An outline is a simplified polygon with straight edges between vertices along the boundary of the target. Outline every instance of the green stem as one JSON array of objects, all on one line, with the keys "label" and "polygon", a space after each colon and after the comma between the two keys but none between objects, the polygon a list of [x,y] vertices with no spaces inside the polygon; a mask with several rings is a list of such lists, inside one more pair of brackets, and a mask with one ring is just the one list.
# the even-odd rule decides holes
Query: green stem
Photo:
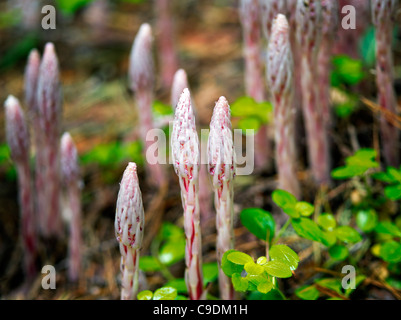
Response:
[{"label": "green stem", "polygon": [[277,282],[276,277],[273,277],[272,280],[273,285],[274,289],[278,292],[283,299],[283,300],[287,300],[287,299],[280,289],[279,288]]},{"label": "green stem", "polygon": [[286,222],[281,228],[278,233],[276,237],[275,236],[272,242],[272,245],[276,244],[280,239],[283,234],[286,230],[290,224],[291,222],[291,218],[288,218],[288,220]]}]

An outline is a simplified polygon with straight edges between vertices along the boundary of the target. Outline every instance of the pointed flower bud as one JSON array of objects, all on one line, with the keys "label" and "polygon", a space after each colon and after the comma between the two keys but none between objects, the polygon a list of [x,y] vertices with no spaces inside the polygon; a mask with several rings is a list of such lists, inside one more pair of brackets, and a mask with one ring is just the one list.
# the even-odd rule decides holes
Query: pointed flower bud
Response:
[{"label": "pointed flower bud", "polygon": [[139,267],[139,257],[142,244],[144,228],[144,212],[141,193],[137,173],[137,164],[130,162],[123,174],[117,201],[115,220],[115,233],[117,241],[119,242],[121,255],[122,287],[121,300],[130,300],[135,299],[138,291]]}]

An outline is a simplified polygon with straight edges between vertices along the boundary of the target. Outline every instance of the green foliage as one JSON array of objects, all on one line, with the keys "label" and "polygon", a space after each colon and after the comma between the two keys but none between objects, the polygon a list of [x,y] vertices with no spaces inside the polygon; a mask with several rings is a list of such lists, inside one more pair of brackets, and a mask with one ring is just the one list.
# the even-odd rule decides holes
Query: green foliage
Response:
[{"label": "green foliage", "polygon": [[299,258],[297,254],[289,247],[285,245],[275,245],[270,248],[269,255],[272,261],[278,261],[282,262],[288,266],[292,270],[296,270],[298,266],[299,260]]},{"label": "green foliage", "polygon": [[0,147],[0,166],[4,169],[6,177],[9,181],[15,181],[17,177],[17,174],[15,166],[14,166],[11,158],[9,146],[6,144],[1,144]]},{"label": "green foliage", "polygon": [[342,245],[335,245],[329,248],[329,254],[334,260],[338,260],[340,261],[344,260],[348,257],[349,253],[349,252],[348,248]]},{"label": "green foliage", "polygon": [[171,105],[169,105],[165,104],[158,100],[155,100],[153,103],[152,108],[152,112],[155,117],[160,117],[174,114],[174,111]]},{"label": "green foliage", "polygon": [[241,211],[240,216],[241,223],[253,234],[258,238],[262,240],[267,240],[268,236],[270,242],[273,238],[275,233],[275,223],[274,219],[270,213],[264,210],[257,208],[249,208]]},{"label": "green foliage", "polygon": [[373,177],[374,178],[378,180],[389,184],[389,185],[385,187],[384,192],[385,190],[385,196],[389,199],[395,201],[401,199],[401,167],[397,170],[396,168],[389,166],[386,172],[379,172],[372,175]]},{"label": "green foliage", "polygon": [[401,262],[401,243],[392,240],[384,243],[380,246],[379,255],[384,261],[392,263],[396,263]]},{"label": "green foliage", "polygon": [[72,15],[80,9],[86,6],[95,0],[56,0],[57,7],[61,10],[61,12],[65,14],[66,15]]},{"label": "green foliage", "polygon": [[29,33],[20,39],[17,39],[10,48],[9,47],[0,58],[0,70],[8,69],[13,67],[20,61],[26,59],[32,49],[38,47],[38,36],[33,33]]},{"label": "green foliage", "polygon": [[151,256],[141,256],[139,264],[140,269],[146,272],[151,272],[160,271],[177,263],[183,260],[185,256],[185,234],[183,230],[174,224],[168,222],[164,222],[161,227],[157,236],[152,243],[152,246],[157,252]]},{"label": "green foliage", "polygon": [[286,191],[280,189],[276,189],[272,194],[272,200],[287,214],[292,218],[298,218],[302,216],[306,217],[312,215],[315,210],[313,205],[307,202],[303,201],[298,201],[293,195]]},{"label": "green foliage", "polygon": [[363,69],[363,65],[361,61],[353,59],[348,56],[344,55],[338,55],[333,57],[332,62],[333,66],[333,70],[331,76],[331,85],[335,87],[340,87],[343,85],[355,85],[359,83],[365,77],[365,73]]},{"label": "green foliage", "polygon": [[369,209],[365,210],[360,210],[357,212],[356,221],[357,225],[361,230],[365,232],[369,232],[373,230],[376,226],[378,222],[378,216],[375,210],[373,209]]},{"label": "green foliage", "polygon": [[225,274],[232,279],[233,286],[235,290],[240,292],[257,291],[261,294],[266,294],[275,289],[277,289],[275,285],[275,278],[286,278],[291,277],[293,272],[298,267],[299,257],[292,249],[284,245],[273,245],[269,252],[271,259],[269,262],[266,257],[259,257],[256,261],[250,256],[242,252],[234,250],[229,250],[224,253],[221,264],[222,269]]},{"label": "green foliage", "polygon": [[138,141],[124,144],[124,143],[118,141],[105,144],[100,144],[94,147],[93,149],[81,156],[81,160],[82,164],[96,164],[102,167],[109,168],[113,168],[123,162],[130,161],[136,162],[139,166],[143,164],[142,149],[142,144]]},{"label": "green foliage", "polygon": [[331,174],[334,179],[346,179],[354,177],[362,176],[370,169],[379,167],[379,163],[375,159],[378,153],[373,149],[360,149],[352,156],[346,158],[346,165],[332,170]]},{"label": "green foliage", "polygon": [[238,122],[237,127],[242,130],[251,129],[258,131],[261,126],[270,122],[272,117],[272,107],[271,103],[267,102],[257,102],[251,97],[244,96],[239,98],[233,103],[231,105],[231,114],[233,118],[239,118]]},{"label": "green foliage", "polygon": [[349,254],[348,248],[343,244],[353,244],[361,241],[363,239],[358,232],[353,228],[346,225],[342,226],[338,226],[335,218],[332,214],[324,213],[319,216],[316,222],[307,217],[314,213],[314,206],[307,202],[298,202],[294,196],[283,190],[278,189],[273,192],[272,197],[273,201],[286,213],[290,216],[290,221],[296,234],[302,238],[318,242],[327,247],[330,255],[335,260],[343,260],[347,258]]},{"label": "green foliage", "polygon": [[295,291],[296,296],[303,300],[316,300],[319,298],[320,294],[319,290],[313,285],[307,286],[309,285],[304,285],[300,287]]}]

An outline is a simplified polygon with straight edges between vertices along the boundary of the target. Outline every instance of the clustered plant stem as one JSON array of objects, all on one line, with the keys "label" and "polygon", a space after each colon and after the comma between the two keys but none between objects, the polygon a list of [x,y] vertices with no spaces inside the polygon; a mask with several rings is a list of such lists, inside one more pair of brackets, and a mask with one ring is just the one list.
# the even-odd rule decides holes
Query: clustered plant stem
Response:
[{"label": "clustered plant stem", "polygon": [[11,157],[16,166],[18,178],[21,232],[24,256],[23,268],[27,277],[32,280],[36,271],[35,263],[36,247],[36,236],[34,210],[34,198],[32,192],[32,184],[30,165],[30,142],[29,133],[25,117],[18,100],[14,96],[9,96],[5,103],[6,134],[7,142],[10,148]]},{"label": "clustered plant stem", "polygon": [[[241,0],[239,10],[240,18],[242,26],[244,43],[243,51],[245,62],[245,87],[246,95],[251,97],[257,102],[261,102],[265,100],[265,90],[263,78],[263,66],[261,58],[260,37],[259,5],[258,0]],[[270,142],[268,136],[269,134],[267,125],[263,125],[258,131],[255,136],[255,149],[259,151],[255,153],[255,168],[264,169],[269,165],[271,149]]]},{"label": "clustered plant stem", "polygon": [[317,58],[321,35],[321,6],[319,1],[313,0],[306,1],[302,0],[298,0],[296,15],[297,27],[297,39],[301,53],[301,75],[302,101],[303,116],[305,123],[306,137],[310,166],[315,181],[319,184],[328,184],[330,180],[330,164],[328,139],[323,120],[323,112],[319,102],[319,97],[318,86],[316,86],[316,79],[318,79]]},{"label": "clustered plant stem", "polygon": [[62,110],[58,60],[52,43],[47,43],[45,48],[40,68],[37,89],[37,96],[38,118],[40,129],[36,134],[41,136],[37,139],[43,143],[36,147],[37,156],[36,163],[36,186],[38,203],[39,225],[42,235],[46,237],[51,236],[59,237],[62,233],[62,223],[60,213],[60,163],[59,150],[60,139],[61,117]]},{"label": "clustered plant stem", "polygon": [[81,223],[81,183],[77,149],[71,136],[67,131],[62,135],[61,142],[61,165],[62,179],[64,186],[64,210],[67,210],[70,225],[69,244],[69,259],[68,276],[70,281],[76,282],[79,278],[81,266],[81,252],[82,248]]},{"label": "clustered plant stem", "polygon": [[157,18],[157,33],[159,61],[161,70],[161,80],[164,87],[170,88],[172,84],[174,75],[178,66],[178,59],[176,53],[174,39],[174,20],[172,12],[172,0],[155,0],[155,6]]},{"label": "clustered plant stem", "polygon": [[195,119],[192,107],[190,94],[187,88],[183,92],[176,108],[171,143],[172,157],[174,168],[179,180],[181,191],[181,196],[184,213],[184,226],[186,238],[186,249],[185,260],[186,266],[185,275],[185,279],[191,301],[202,299],[204,295],[203,284],[201,235],[199,201],[198,197],[199,187],[200,150],[198,134],[196,130]]},{"label": "clustered plant stem", "polygon": [[[210,125],[210,132],[208,142],[208,168],[212,178],[215,197],[217,239],[216,243],[217,259],[220,266],[223,255],[227,250],[234,249],[233,212],[234,183],[235,171],[235,156],[232,132],[231,127],[231,116],[229,104],[225,97],[220,97],[214,108],[212,119]],[[234,300],[234,290],[232,284],[231,279],[225,275],[221,268],[219,268],[219,283],[220,295],[223,300]]]},{"label": "clustered plant stem", "polygon": [[[373,22],[376,28],[375,36],[376,38],[376,75],[378,94],[379,105],[385,110],[389,111],[395,114],[397,113],[397,105],[395,93],[393,85],[394,73],[393,56],[391,46],[392,40],[393,22],[395,11],[398,1],[396,0],[372,0],[372,14]],[[399,166],[399,130],[389,122],[383,115],[380,120],[380,127],[384,158],[387,164],[395,167]]]},{"label": "clustered plant stem", "polygon": [[268,81],[272,95],[272,100],[274,107],[275,137],[276,153],[276,165],[278,173],[279,187],[291,193],[299,199],[300,195],[300,189],[298,180],[296,174],[296,166],[297,160],[295,144],[296,139],[295,134],[295,110],[293,102],[293,61],[289,33],[289,26],[286,18],[283,14],[278,14],[273,23],[271,38],[269,42],[267,64],[268,71],[267,76]]},{"label": "clustered plant stem", "polygon": [[146,158],[147,168],[150,175],[149,181],[160,186],[166,182],[165,173],[161,164],[157,162],[153,155],[147,153],[148,148],[154,142],[147,139],[147,135],[154,127],[152,111],[152,107],[154,94],[154,70],[152,52],[152,31],[150,25],[145,23],[141,25],[133,44],[130,59],[129,75],[133,92],[134,90],[137,105],[141,138],[144,144],[144,154]]},{"label": "clustered plant stem", "polygon": [[321,105],[324,123],[327,131],[332,124],[330,105],[330,82],[331,60],[334,40],[338,24],[338,2],[330,0],[321,0],[322,12],[322,37],[319,49],[318,58],[318,70],[319,100]]},{"label": "clustered plant stem", "polygon": [[137,173],[137,168],[136,164],[131,162],[128,165],[123,175],[117,200],[115,222],[115,234],[120,246],[121,258],[122,285],[121,296],[121,300],[132,300],[136,298],[138,292],[139,268],[139,261],[140,251],[142,244],[144,228],[144,212],[141,193]]}]

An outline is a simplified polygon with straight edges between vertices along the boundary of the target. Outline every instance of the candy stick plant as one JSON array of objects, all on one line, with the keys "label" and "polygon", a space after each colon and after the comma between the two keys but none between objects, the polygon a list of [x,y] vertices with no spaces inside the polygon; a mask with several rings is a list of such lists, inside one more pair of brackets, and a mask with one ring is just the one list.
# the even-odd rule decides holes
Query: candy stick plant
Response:
[{"label": "candy stick plant", "polygon": [[197,300],[203,298],[204,289],[203,288],[201,235],[199,201],[198,197],[199,185],[200,149],[198,135],[196,130],[194,113],[192,107],[190,94],[188,89],[184,89],[176,108],[171,142],[172,158],[174,168],[179,180],[181,191],[181,196],[184,213],[184,226],[186,237],[186,252],[185,260],[186,266],[185,275],[185,279],[190,299]]},{"label": "candy stick plant", "polygon": [[74,282],[78,280],[81,268],[81,252],[82,248],[81,229],[81,184],[80,171],[78,161],[78,155],[77,150],[71,135],[66,131],[62,136],[60,145],[61,165],[61,174],[64,187],[64,197],[63,210],[68,212],[68,216],[70,229],[69,236],[69,261],[68,276],[70,280]]},{"label": "candy stick plant", "polygon": [[[151,145],[152,141],[146,141],[147,134],[154,128],[152,110],[154,83],[154,67],[152,53],[152,30],[149,24],[146,23],[141,25],[132,47],[130,58],[129,74],[132,90],[134,91],[138,110],[140,133],[141,138],[144,145],[144,153],[147,157],[151,157],[147,153],[148,147]],[[151,164],[148,160],[147,163],[147,168],[151,178],[148,180],[159,185],[162,185],[166,182],[165,173],[162,166],[158,163]]]},{"label": "candy stick plant", "polygon": [[295,110],[293,102],[293,63],[289,33],[289,26],[286,17],[280,13],[273,22],[272,33],[268,48],[267,64],[268,68],[267,77],[271,92],[274,109],[275,135],[276,159],[276,165],[278,173],[279,187],[293,193],[298,199],[300,196],[300,189],[296,174],[296,168],[295,127]]},{"label": "candy stick plant", "polygon": [[[239,14],[242,27],[244,44],[243,47],[243,53],[245,61],[245,87],[246,95],[252,98],[257,102],[261,102],[265,100],[265,88],[263,78],[263,66],[261,58],[259,8],[258,0],[241,0],[239,6]],[[270,151],[270,142],[268,136],[268,128],[265,126],[261,126],[255,136],[255,148],[259,151],[255,153],[255,167],[261,169],[266,169],[269,163]]]},{"label": "candy stick plant", "polygon": [[318,87],[314,83],[318,79],[317,62],[317,58],[321,35],[321,6],[319,1],[311,0],[298,0],[296,15],[297,29],[297,39],[299,47],[301,51],[301,72],[302,78],[301,82],[303,106],[303,116],[305,124],[307,146],[311,170],[315,181],[319,184],[325,184],[329,183],[330,175],[330,164],[327,134],[324,129],[323,112],[319,103]]},{"label": "candy stick plant", "polygon": [[5,102],[6,134],[7,142],[10,149],[11,157],[15,164],[17,169],[18,179],[21,229],[24,257],[23,268],[27,277],[32,279],[36,271],[35,263],[36,247],[36,235],[34,209],[34,196],[32,193],[30,161],[30,140],[28,128],[25,117],[18,100],[14,96],[9,96]]},{"label": "candy stick plant", "polygon": [[38,184],[36,185],[38,201],[39,226],[42,235],[59,237],[62,233],[62,224],[60,212],[60,160],[59,153],[62,107],[61,92],[58,61],[53,43],[47,43],[45,48],[40,68],[37,89],[37,96],[38,118],[40,129],[36,134],[40,135],[41,146],[36,146],[38,155],[36,165],[36,174],[41,176],[36,180]]},{"label": "candy stick plant", "polygon": [[[233,218],[233,201],[234,191],[233,186],[236,165],[235,162],[235,155],[231,127],[230,112],[230,108],[225,97],[220,97],[214,109],[212,119],[210,125],[210,131],[208,141],[208,168],[212,178],[215,195],[216,220],[217,238],[216,246],[217,256],[217,261],[220,263],[225,251],[234,249]],[[220,295],[223,300],[232,300],[234,297],[234,291],[230,280],[220,268],[219,271],[219,281]]]},{"label": "candy stick plant", "polygon": [[324,0],[321,1],[322,11],[322,37],[319,49],[318,58],[319,93],[319,99],[322,110],[323,120],[327,130],[332,124],[330,103],[330,72],[331,60],[335,35],[337,31],[339,22],[338,15],[338,1]]},{"label": "candy stick plant", "polygon": [[140,251],[142,243],[144,228],[144,212],[141,193],[137,173],[137,167],[135,163],[129,163],[123,175],[117,200],[115,220],[115,234],[120,247],[121,259],[122,284],[121,297],[122,300],[131,300],[135,299],[138,292],[139,262]]},{"label": "candy stick plant", "polygon": [[[395,114],[397,113],[397,103],[393,85],[394,77],[393,55],[391,48],[391,44],[393,25],[393,21],[396,7],[398,0],[374,0],[372,3],[372,16],[373,22],[376,28],[376,78],[377,84],[379,105],[385,110]],[[383,155],[387,165],[395,166],[399,166],[399,147],[398,145],[399,131],[396,127],[392,125],[386,117],[382,116],[380,120],[380,127],[383,150]]]}]

